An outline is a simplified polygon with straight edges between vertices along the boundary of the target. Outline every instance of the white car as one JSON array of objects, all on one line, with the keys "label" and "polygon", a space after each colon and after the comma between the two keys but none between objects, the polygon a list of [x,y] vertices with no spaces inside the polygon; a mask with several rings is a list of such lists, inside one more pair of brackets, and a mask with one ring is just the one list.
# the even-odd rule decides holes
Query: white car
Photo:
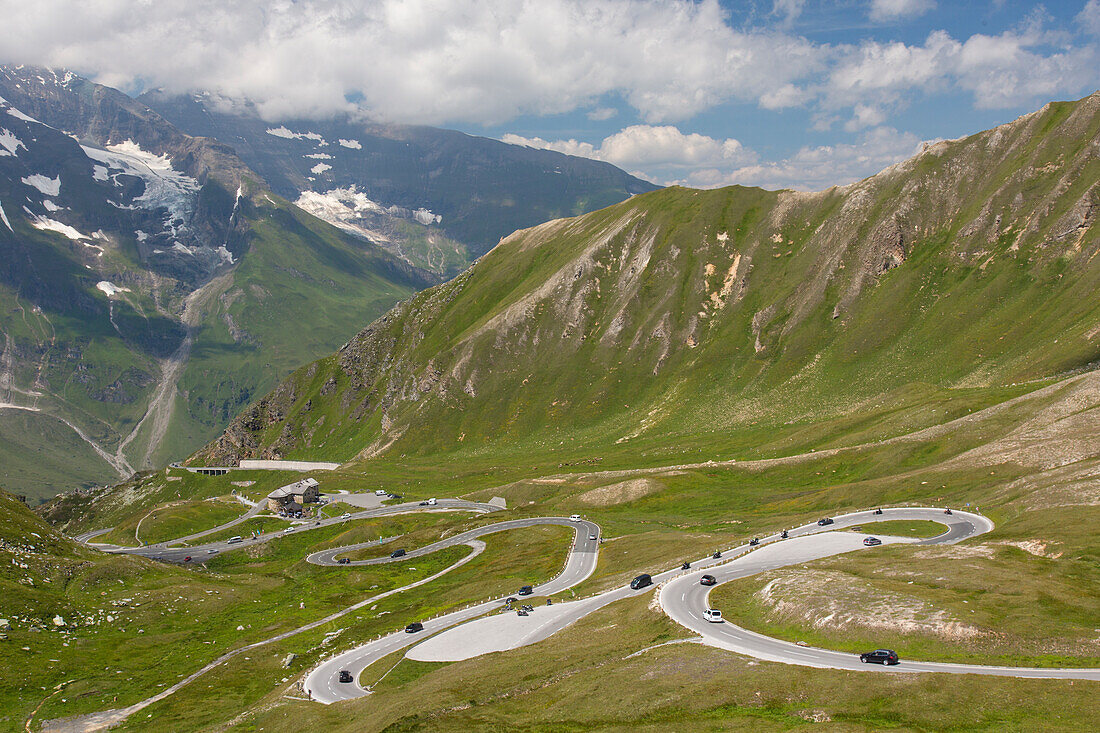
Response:
[{"label": "white car", "polygon": [[712,623],[721,623],[723,620],[722,615],[720,610],[707,608],[703,615],[705,620]]},{"label": "white car", "polygon": [[427,502],[429,506],[433,506],[437,505],[437,499],[435,498],[430,498]]},{"label": "white car", "polygon": [[573,514],[568,518],[572,521],[577,522],[581,521],[581,516],[578,514]]},{"label": "white car", "polygon": [[346,512],[342,515],[341,514],[341,518],[346,519],[351,517],[351,514]]},{"label": "white car", "polygon": [[283,533],[289,533],[294,531],[294,527],[288,527],[283,530]]},{"label": "white car", "polygon": [[387,493],[387,491],[383,489],[379,489],[374,492],[376,496],[385,496]]}]

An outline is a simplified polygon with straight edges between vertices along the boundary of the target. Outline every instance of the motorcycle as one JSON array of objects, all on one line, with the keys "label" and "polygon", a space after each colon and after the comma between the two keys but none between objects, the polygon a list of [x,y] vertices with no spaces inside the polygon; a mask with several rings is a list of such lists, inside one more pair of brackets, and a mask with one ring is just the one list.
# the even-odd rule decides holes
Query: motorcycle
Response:
[{"label": "motorcycle", "polygon": [[787,530],[783,530],[781,534],[781,539],[788,539],[789,535]]}]

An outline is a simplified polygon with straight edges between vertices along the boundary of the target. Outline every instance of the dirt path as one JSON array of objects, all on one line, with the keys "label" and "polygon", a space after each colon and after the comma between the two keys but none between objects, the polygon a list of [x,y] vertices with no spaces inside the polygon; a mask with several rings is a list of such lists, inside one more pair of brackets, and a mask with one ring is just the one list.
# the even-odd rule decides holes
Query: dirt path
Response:
[{"label": "dirt path", "polygon": [[151,468],[151,457],[163,439],[168,429],[174,408],[178,383],[189,360],[195,333],[210,304],[229,288],[233,281],[232,271],[214,278],[187,296],[181,321],[185,329],[185,336],[176,351],[161,363],[161,377],[145,414],[130,433],[120,444],[115,458],[125,461],[127,448],[137,437],[148,421],[149,434],[146,441],[144,453],[133,462],[140,468]]}]

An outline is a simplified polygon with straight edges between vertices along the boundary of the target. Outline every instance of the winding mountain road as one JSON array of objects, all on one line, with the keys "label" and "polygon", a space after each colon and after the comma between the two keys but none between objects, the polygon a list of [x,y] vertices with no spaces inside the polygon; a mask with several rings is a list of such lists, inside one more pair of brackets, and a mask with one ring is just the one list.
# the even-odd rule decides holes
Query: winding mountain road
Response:
[{"label": "winding mountain road", "polygon": [[[870,549],[863,544],[864,533],[832,531],[889,520],[930,520],[946,525],[944,534],[925,540],[882,536],[883,544],[952,544],[989,532],[994,523],[979,514],[930,508],[886,508],[879,513],[863,511],[835,517],[830,525],[814,523],[788,530],[788,539],[777,533],[760,539],[758,546],[743,545],[691,563],[690,569],[675,568],[652,574],[661,607],[670,618],[696,634],[706,644],[767,661],[830,669],[999,675],[1016,677],[1100,680],[1100,668],[1069,669],[1008,667],[909,661],[888,668],[861,664],[858,655],[797,645],[752,632],[727,622],[713,624],[703,618],[711,588],[698,583],[706,570],[719,584],[774,569],[847,552]],[[526,618],[510,613],[502,599],[489,600],[425,621],[421,632],[396,631],[323,661],[306,675],[303,686],[312,700],[328,704],[361,697],[372,693],[359,679],[365,669],[390,654],[410,647],[407,658],[435,661],[457,660],[537,643],[612,602],[652,592],[654,585],[638,589],[622,586],[580,600],[538,607]],[[157,695],[133,706],[83,717],[82,724],[92,722],[91,729],[115,723],[167,695],[240,652],[317,627],[389,595],[428,583],[475,558],[484,548],[481,536],[537,525],[559,525],[574,528],[574,539],[563,571],[554,579],[533,588],[533,596],[554,596],[582,582],[594,572],[598,558],[600,528],[592,522],[561,517],[534,517],[489,524],[413,550],[398,558],[384,557],[339,563],[342,555],[381,543],[371,542],[314,552],[306,560],[316,565],[350,567],[405,561],[458,545],[470,545],[471,553],[448,568],[412,584],[374,596],[311,624],[233,651]],[[256,507],[228,524],[167,543],[140,548],[98,547],[111,552],[126,552],[174,562],[209,548],[221,552],[284,536],[277,532],[239,543],[216,542],[187,548],[174,548],[167,545],[201,537],[244,521],[259,511]],[[498,506],[445,498],[430,508],[414,502],[369,509],[302,527],[301,532],[354,519],[421,511],[499,511]],[[342,670],[351,673],[352,682],[339,682]],[[80,536],[85,543],[106,529]]]}]

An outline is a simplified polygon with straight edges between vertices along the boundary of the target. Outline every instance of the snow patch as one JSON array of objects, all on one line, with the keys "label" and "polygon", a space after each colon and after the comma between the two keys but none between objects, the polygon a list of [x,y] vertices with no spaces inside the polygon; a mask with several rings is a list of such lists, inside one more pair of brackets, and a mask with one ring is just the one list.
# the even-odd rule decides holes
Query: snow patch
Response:
[{"label": "snow patch", "polygon": [[145,189],[141,196],[134,199],[134,203],[144,208],[152,210],[163,208],[168,211],[164,224],[175,231],[182,225],[189,221],[194,208],[195,198],[200,186],[197,180],[173,168],[171,159],[167,155],[159,156],[144,150],[131,139],[118,144],[107,146],[106,150],[82,146],[83,150],[90,158],[106,165],[111,178],[121,174],[135,175],[141,178],[145,184]]},{"label": "snow patch", "polygon": [[14,233],[14,231],[1,205],[0,206],[0,219],[7,227],[10,231]]},{"label": "snow patch", "polygon": [[420,223],[426,225],[430,225],[434,223],[440,223],[442,220],[442,216],[433,213],[429,210],[422,208],[416,210],[413,214],[414,219]]},{"label": "snow patch", "polygon": [[15,134],[4,128],[0,128],[0,153],[0,157],[17,155],[17,149],[20,147],[27,148],[24,144]]},{"label": "snow patch", "polygon": [[138,242],[144,242],[149,236],[147,233],[141,230],[135,230],[135,237]]},{"label": "snow patch", "polygon": [[324,163],[319,163],[310,169],[315,175],[321,175],[326,171],[332,169],[332,166]]},{"label": "snow patch", "polygon": [[51,179],[41,174],[35,174],[21,179],[22,183],[35,188],[43,194],[47,196],[55,196],[59,195],[61,183],[60,176]]},{"label": "snow patch", "polygon": [[46,210],[50,212],[54,212],[62,209],[50,199],[45,199],[43,202],[43,206]]},{"label": "snow patch", "polygon": [[314,153],[303,156],[308,159],[325,160],[329,160],[333,159],[333,156],[323,153]]},{"label": "snow patch", "polygon": [[45,231],[50,231],[62,234],[72,240],[88,240],[90,237],[81,233],[73,227],[43,216],[34,216],[31,223],[34,228]]},{"label": "snow patch", "polygon": [[351,149],[359,150],[363,149],[359,141],[354,139],[342,139],[342,138],[338,141],[340,146]]},{"label": "snow patch", "polygon": [[321,135],[313,132],[297,133],[292,131],[284,126],[276,128],[270,128],[266,130],[267,134],[285,139],[310,140],[318,143],[319,146],[327,146],[327,143]]},{"label": "snow patch", "polygon": [[33,118],[23,113],[14,107],[9,107],[6,111],[11,116],[26,122],[29,122],[39,124],[44,124]]},{"label": "snow patch", "polygon": [[121,292],[130,292],[129,288],[117,286],[108,281],[101,281],[96,284],[96,288],[106,294],[109,298]]},{"label": "snow patch", "polygon": [[183,254],[194,255],[194,251],[190,248],[177,241],[173,243],[172,250],[183,253]]},{"label": "snow patch", "polygon": [[93,165],[93,179],[97,181],[101,181],[105,182],[109,180],[108,169],[107,167],[100,165]]}]

